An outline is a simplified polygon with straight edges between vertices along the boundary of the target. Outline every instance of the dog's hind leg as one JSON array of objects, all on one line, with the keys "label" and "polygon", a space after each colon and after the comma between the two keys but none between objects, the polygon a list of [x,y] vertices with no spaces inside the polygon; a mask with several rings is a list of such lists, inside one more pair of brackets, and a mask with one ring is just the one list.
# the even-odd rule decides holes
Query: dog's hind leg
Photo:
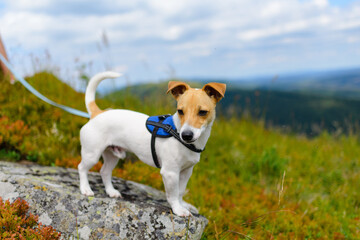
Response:
[{"label": "dog's hind leg", "polygon": [[112,172],[113,170],[116,166],[119,160],[119,158],[125,158],[126,154],[124,150],[119,147],[115,146],[110,146],[104,151],[102,155],[104,160],[104,163],[102,167],[100,172],[103,182],[105,186],[106,193],[111,197],[121,197],[121,195],[119,191],[114,188],[112,182],[111,183]]},{"label": "dog's hind leg", "polygon": [[97,148],[92,148],[94,149],[88,150],[91,148],[87,148],[83,146],[82,145],[81,154],[82,160],[78,166],[78,170],[80,179],[80,189],[81,193],[87,196],[93,196],[94,194],[89,184],[88,177],[88,172],[99,160],[102,151]]}]

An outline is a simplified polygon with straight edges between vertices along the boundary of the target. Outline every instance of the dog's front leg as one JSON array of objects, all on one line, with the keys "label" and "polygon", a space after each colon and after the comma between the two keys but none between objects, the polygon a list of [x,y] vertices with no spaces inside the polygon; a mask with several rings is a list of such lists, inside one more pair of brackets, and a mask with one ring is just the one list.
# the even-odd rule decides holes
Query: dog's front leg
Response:
[{"label": "dog's front leg", "polygon": [[192,174],[193,170],[193,166],[191,167],[190,167],[181,171],[180,174],[179,192],[180,202],[182,205],[183,206],[189,210],[194,213],[198,213],[198,211],[195,207],[190,204],[183,201],[183,197],[185,193],[187,184]]},{"label": "dog's front leg", "polygon": [[175,214],[179,216],[189,216],[192,214],[181,204],[179,196],[180,192],[179,186],[180,186],[179,180],[180,182],[180,171],[167,170],[167,169],[162,168],[160,172],[162,176],[165,188],[167,199],[174,213]]}]

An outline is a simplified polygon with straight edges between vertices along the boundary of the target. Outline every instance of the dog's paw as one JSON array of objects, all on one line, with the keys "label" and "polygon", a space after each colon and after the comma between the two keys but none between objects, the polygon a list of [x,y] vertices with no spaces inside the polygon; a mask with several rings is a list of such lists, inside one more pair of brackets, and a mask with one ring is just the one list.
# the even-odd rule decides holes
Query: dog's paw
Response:
[{"label": "dog's paw", "polygon": [[184,201],[181,202],[181,203],[183,207],[185,207],[187,209],[191,212],[197,214],[199,213],[198,209],[192,205]]},{"label": "dog's paw", "polygon": [[183,217],[193,216],[192,215],[189,210],[181,206],[181,207],[174,208],[172,209],[175,215]]},{"label": "dog's paw", "polygon": [[110,190],[106,190],[106,192],[109,196],[109,197],[113,198],[117,198],[121,197],[120,198],[122,197],[120,192],[118,190],[114,189],[108,189]]},{"label": "dog's paw", "polygon": [[88,188],[84,187],[85,188],[80,188],[81,195],[82,194],[86,196],[94,196],[94,192],[90,189],[92,188]]}]

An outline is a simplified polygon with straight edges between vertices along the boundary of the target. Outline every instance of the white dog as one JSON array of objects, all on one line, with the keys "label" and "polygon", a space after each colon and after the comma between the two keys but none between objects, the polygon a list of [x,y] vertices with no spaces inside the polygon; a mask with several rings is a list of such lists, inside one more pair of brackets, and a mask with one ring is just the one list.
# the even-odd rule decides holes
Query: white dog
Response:
[{"label": "white dog", "polygon": [[[170,81],[168,85],[168,89],[177,101],[177,112],[171,116],[179,137],[157,138],[155,147],[157,163],[150,147],[152,135],[145,126],[149,116],[144,114],[128,110],[111,110],[101,111],[95,102],[95,96],[96,88],[101,81],[107,78],[115,78],[121,75],[113,72],[104,72],[96,75],[91,79],[86,90],[85,100],[87,109],[92,119],[81,128],[80,135],[82,160],[78,167],[80,178],[80,190],[82,194],[89,196],[95,195],[90,187],[87,175],[89,170],[98,162],[102,154],[104,163],[100,171],[106,192],[111,197],[121,197],[120,192],[113,187],[111,180],[113,168],[117,165],[119,158],[124,159],[127,151],[133,152],[142,161],[151,166],[161,165],[161,173],[165,187],[167,199],[174,213],[179,216],[187,216],[191,215],[190,211],[197,212],[192,206],[182,200],[189,179],[192,173],[194,165],[200,161],[200,151],[204,149],[211,132],[211,128],[215,118],[215,105],[225,95],[226,85],[219,83],[208,83],[201,89],[193,89],[184,82]],[[189,146],[201,150],[195,152]]]}]

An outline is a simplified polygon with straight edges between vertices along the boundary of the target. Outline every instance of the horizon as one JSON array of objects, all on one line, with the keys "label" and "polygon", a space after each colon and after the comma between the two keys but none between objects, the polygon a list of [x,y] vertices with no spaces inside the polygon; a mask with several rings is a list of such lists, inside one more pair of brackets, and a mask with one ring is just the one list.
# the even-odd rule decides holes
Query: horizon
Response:
[{"label": "horizon", "polygon": [[[175,79],[182,81],[203,83],[212,81],[225,83],[237,89],[248,90],[261,88],[266,87],[270,87],[271,89],[286,92],[290,90],[285,89],[290,86],[298,89],[296,90],[303,90],[305,89],[310,90],[307,88],[301,87],[297,85],[291,85],[294,83],[299,83],[298,79],[305,79],[305,77],[316,77],[316,80],[324,80],[320,78],[332,76],[331,74],[337,75],[346,74],[353,72],[359,72],[359,78],[360,76],[360,67],[348,68],[327,69],[308,71],[289,72],[272,75],[261,75],[229,79],[229,78],[196,77],[178,78]],[[118,79],[108,79],[103,81],[99,86],[97,92],[103,96],[119,91],[127,87],[131,87],[144,84],[157,84],[166,82],[172,79],[170,78],[165,78],[152,81],[135,83],[128,85],[121,85],[117,86],[113,83]],[[273,80],[275,78],[282,83],[284,88],[279,88],[279,85],[269,85]],[[360,92],[360,87],[352,86],[354,92]],[[107,82],[108,80],[109,84],[103,84]],[[324,90],[328,90],[325,86]],[[299,78],[294,81],[294,79]],[[342,92],[340,90],[339,94]]]}]

